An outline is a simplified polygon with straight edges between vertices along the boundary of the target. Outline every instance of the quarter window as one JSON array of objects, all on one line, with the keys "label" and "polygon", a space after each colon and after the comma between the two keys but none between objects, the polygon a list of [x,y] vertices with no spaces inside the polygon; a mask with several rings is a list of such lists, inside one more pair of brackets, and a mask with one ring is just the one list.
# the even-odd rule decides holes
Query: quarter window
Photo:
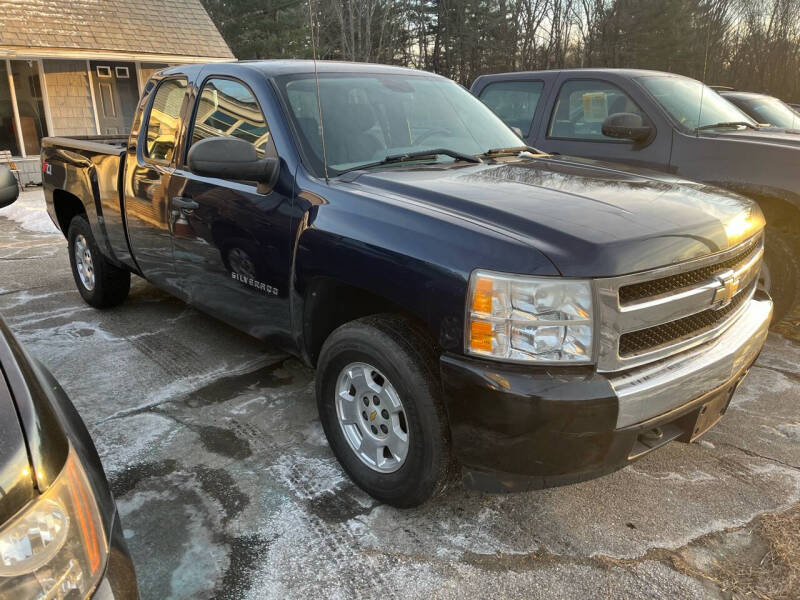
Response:
[{"label": "quarter window", "polygon": [[276,153],[266,121],[258,103],[252,92],[244,84],[233,80],[217,78],[208,80],[203,86],[198,103],[192,130],[192,145],[208,137],[225,136],[239,138],[254,145],[259,156],[275,157]]},{"label": "quarter window", "polygon": [[187,81],[180,79],[171,79],[163,82],[159,85],[154,98],[148,119],[145,152],[146,156],[156,161],[171,162],[177,142],[180,128],[180,117],[182,105],[186,95]]},{"label": "quarter window", "polygon": [[610,114],[625,113],[639,114],[646,122],[646,117],[629,96],[616,86],[606,82],[590,80],[572,80],[562,84],[548,130],[548,137],[583,140],[619,141],[614,138],[606,137],[602,132],[602,123]]},{"label": "quarter window", "polygon": [[489,84],[484,88],[480,95],[480,99],[499,117],[510,127],[516,127],[526,136],[530,130],[535,111],[542,93],[544,83],[540,81],[502,81]]}]

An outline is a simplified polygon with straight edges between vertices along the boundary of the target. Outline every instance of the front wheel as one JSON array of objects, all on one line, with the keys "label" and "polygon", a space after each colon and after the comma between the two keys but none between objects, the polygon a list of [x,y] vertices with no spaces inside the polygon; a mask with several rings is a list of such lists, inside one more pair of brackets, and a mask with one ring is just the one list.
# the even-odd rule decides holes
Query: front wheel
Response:
[{"label": "front wheel", "polygon": [[777,323],[792,312],[800,302],[800,259],[797,239],[780,230],[768,227],[766,235],[764,258],[762,270],[759,276],[759,287],[771,295],[774,302],[774,310],[773,323]]},{"label": "front wheel", "polygon": [[421,504],[444,489],[452,472],[449,433],[437,374],[438,362],[432,343],[424,332],[410,320],[392,315],[377,315],[350,322],[336,329],[324,343],[318,363],[316,391],[320,418],[331,448],[344,469],[356,484],[378,500],[397,507],[411,507]]}]

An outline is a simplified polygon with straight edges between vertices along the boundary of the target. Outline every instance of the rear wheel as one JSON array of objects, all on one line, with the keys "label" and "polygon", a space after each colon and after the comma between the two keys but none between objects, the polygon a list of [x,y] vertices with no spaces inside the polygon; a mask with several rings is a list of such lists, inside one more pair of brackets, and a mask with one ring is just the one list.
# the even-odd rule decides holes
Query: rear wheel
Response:
[{"label": "rear wheel", "polygon": [[442,491],[450,479],[452,468],[448,428],[437,374],[438,362],[432,343],[424,331],[408,319],[391,315],[379,315],[356,320],[337,328],[323,345],[318,364],[316,393],[321,421],[331,448],[344,469],[356,484],[378,500],[397,507],[414,507]]},{"label": "rear wheel", "polygon": [[80,215],[73,217],[68,229],[68,243],[70,262],[75,282],[79,292],[87,303],[97,308],[106,308],[118,305],[124,301],[130,290],[130,272],[113,265],[100,252],[85,216]]}]

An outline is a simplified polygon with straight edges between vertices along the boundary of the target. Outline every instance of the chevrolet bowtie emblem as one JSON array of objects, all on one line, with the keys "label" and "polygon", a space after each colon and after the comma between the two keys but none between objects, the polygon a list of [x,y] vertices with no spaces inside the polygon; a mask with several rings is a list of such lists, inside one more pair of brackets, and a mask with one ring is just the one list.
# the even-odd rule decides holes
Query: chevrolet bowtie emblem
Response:
[{"label": "chevrolet bowtie emblem", "polygon": [[377,414],[377,412],[373,410],[369,417],[369,420],[372,421],[376,418]]},{"label": "chevrolet bowtie emblem", "polygon": [[719,287],[716,288],[712,303],[713,309],[719,309],[728,305],[738,291],[740,283],[740,279],[738,279],[733,271],[727,271],[717,276]]}]

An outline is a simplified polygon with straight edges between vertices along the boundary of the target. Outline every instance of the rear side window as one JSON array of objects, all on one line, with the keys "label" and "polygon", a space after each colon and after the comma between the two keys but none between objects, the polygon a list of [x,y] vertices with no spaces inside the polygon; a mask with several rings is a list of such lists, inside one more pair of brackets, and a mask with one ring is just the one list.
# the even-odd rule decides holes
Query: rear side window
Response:
[{"label": "rear side window", "polygon": [[620,141],[602,134],[602,123],[610,114],[625,113],[639,114],[646,122],[646,117],[629,96],[615,85],[606,82],[594,80],[572,80],[564,83],[560,90],[548,131],[548,137],[595,141]]},{"label": "rear side window", "polygon": [[148,119],[144,152],[147,157],[158,162],[171,162],[177,143],[180,127],[180,119],[181,109],[186,95],[187,81],[182,79],[170,79],[162,82],[156,91]]},{"label": "rear side window", "polygon": [[536,108],[540,99],[544,85],[542,81],[502,81],[488,84],[480,93],[480,99],[499,117],[510,127],[517,127],[525,136],[529,133]]},{"label": "rear side window", "polygon": [[267,123],[256,98],[247,86],[240,82],[228,79],[212,78],[204,83],[198,102],[192,128],[192,145],[206,138],[224,136],[239,138],[254,145],[259,156],[275,157],[276,154]]}]

